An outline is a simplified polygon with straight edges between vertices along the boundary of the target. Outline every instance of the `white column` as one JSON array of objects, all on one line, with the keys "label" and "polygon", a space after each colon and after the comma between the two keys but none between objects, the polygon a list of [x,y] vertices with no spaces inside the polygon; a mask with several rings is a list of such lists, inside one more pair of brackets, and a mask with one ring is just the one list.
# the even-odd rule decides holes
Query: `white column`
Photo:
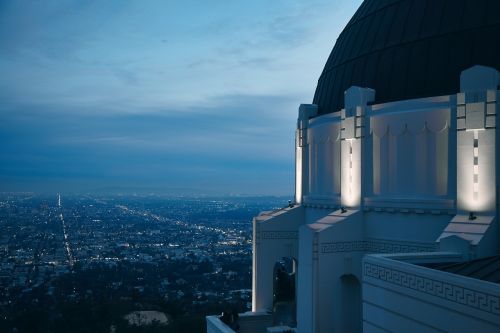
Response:
[{"label": "white column", "polygon": [[301,104],[299,108],[298,121],[297,119],[296,142],[296,162],[295,199],[296,203],[301,204],[304,195],[307,195],[308,191],[309,167],[308,157],[309,155],[308,151],[309,147],[307,140],[307,131],[309,119],[317,114],[318,110],[318,106],[314,104]]},{"label": "white column", "polygon": [[481,66],[475,66],[462,72],[460,79],[461,91],[457,96],[457,207],[458,213],[467,214],[471,212],[480,214],[495,215],[496,205],[496,150],[495,146],[496,136],[496,111],[497,89],[499,77],[498,72],[494,69]]},{"label": "white column", "polygon": [[362,169],[366,167],[362,165],[362,157],[366,138],[369,134],[369,118],[366,114],[368,103],[374,100],[376,92],[372,89],[353,86],[346,90],[345,95],[345,109],[341,110],[342,127],[341,132],[341,206],[355,208],[360,207],[362,201],[363,189]]},{"label": "white column", "polygon": [[299,228],[299,246],[298,283],[299,287],[296,291],[297,299],[297,327],[299,332],[316,332],[317,302],[318,276],[317,266],[318,255],[317,251],[318,243],[318,234],[310,226],[306,225]]}]

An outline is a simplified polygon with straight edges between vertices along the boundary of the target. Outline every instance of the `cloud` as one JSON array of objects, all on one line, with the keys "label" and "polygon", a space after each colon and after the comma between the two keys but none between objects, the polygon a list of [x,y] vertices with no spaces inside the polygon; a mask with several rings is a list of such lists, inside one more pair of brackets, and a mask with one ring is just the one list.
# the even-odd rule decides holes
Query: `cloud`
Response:
[{"label": "cloud", "polygon": [[224,192],[289,193],[293,191],[294,128],[298,105],[312,100],[316,81],[335,39],[357,4],[346,0],[333,2],[324,0],[305,1],[291,0],[239,2],[214,0],[209,2],[189,1],[175,2],[153,1],[147,3],[132,1],[109,1],[27,2],[5,1],[0,3],[0,124],[0,189],[61,188],[85,189],[109,186],[177,187]]},{"label": "cloud", "polygon": [[[113,184],[123,186],[130,186],[154,184],[168,187],[172,185],[213,191],[219,180],[221,185],[219,193],[244,192],[240,181],[229,182],[226,177],[245,177],[247,184],[246,189],[253,193],[286,193],[290,192],[293,178],[293,133],[294,119],[287,119],[268,111],[288,102],[287,98],[278,96],[228,96],[219,98],[216,107],[188,112],[125,114],[94,114],[54,112],[38,109],[24,109],[3,115],[3,121],[0,125],[0,178],[5,186],[19,183],[20,179],[38,181],[43,178],[53,188],[67,184],[80,189],[84,188],[80,181],[90,179],[98,185]],[[236,101],[247,101],[248,106],[236,106]],[[266,183],[272,179],[273,187],[266,189]]]},{"label": "cloud", "polygon": [[139,82],[137,74],[131,71],[119,68],[116,68],[112,70],[112,71],[115,76],[124,83],[128,85],[138,86]]},{"label": "cloud", "polygon": [[[97,2],[53,4],[49,5],[33,2],[19,4],[10,1],[5,7],[0,20],[0,68],[3,74],[0,78],[0,93],[4,104],[16,105],[33,104],[49,104],[64,108],[69,112],[85,107],[91,112],[98,109],[102,112],[146,112],[154,108],[189,108],[209,103],[214,96],[235,94],[260,95],[296,94],[306,101],[312,100],[315,83],[335,37],[331,30],[332,22],[338,21],[338,7],[345,2],[307,1],[291,1],[230,3],[220,2],[201,4],[189,1],[179,4],[152,1],[148,6],[134,2]],[[158,43],[166,39],[169,43]]]}]

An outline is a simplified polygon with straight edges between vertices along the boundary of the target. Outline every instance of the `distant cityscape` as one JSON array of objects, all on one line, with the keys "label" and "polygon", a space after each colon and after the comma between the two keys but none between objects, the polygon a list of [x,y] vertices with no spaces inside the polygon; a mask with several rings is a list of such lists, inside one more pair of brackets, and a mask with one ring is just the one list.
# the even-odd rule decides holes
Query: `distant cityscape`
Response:
[{"label": "distant cityscape", "polygon": [[0,193],[0,332],[205,332],[204,315],[228,310],[241,312],[251,309],[251,269],[252,217],[263,211],[279,209],[287,204],[288,197],[235,197],[219,198],[197,197],[168,197],[141,195],[37,195],[32,193],[12,194]]}]

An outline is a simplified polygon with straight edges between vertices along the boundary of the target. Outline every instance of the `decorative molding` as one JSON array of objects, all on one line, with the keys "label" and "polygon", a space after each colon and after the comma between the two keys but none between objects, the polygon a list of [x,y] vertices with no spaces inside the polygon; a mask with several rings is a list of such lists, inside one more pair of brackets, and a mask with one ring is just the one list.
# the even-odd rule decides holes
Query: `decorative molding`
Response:
[{"label": "decorative molding", "polygon": [[296,231],[260,231],[260,238],[263,239],[298,239],[298,232]]},{"label": "decorative molding", "polygon": [[337,193],[329,195],[317,195],[311,194],[303,196],[303,205],[306,207],[317,208],[330,209],[335,210],[339,208],[341,200],[340,193]]},{"label": "decorative molding", "polygon": [[431,252],[436,251],[437,245],[433,243],[426,243],[385,240],[369,239],[363,241],[335,242],[321,243],[320,245],[321,253],[357,252],[378,253],[400,253],[423,252]]},{"label": "decorative molding", "polygon": [[395,212],[408,213],[412,214],[413,213],[419,214],[423,213],[436,214],[455,214],[455,200],[451,198],[440,198],[436,197],[430,198],[419,198],[405,199],[396,197],[380,196],[371,196],[367,197],[364,197],[364,207],[368,210],[373,210],[377,212],[388,211],[388,209],[394,209]]},{"label": "decorative molding", "polygon": [[321,253],[327,253],[350,252],[364,252],[366,249],[366,241],[354,241],[350,242],[339,242],[321,243],[320,246]]},{"label": "decorative molding", "polygon": [[310,129],[308,132],[309,138],[308,136],[308,141],[309,145],[331,144],[333,144],[337,142],[340,142],[340,133],[335,133],[332,135],[316,135],[310,132],[312,131]]},{"label": "decorative molding", "polygon": [[418,242],[404,241],[380,240],[376,239],[370,239],[366,241],[366,251],[370,253],[400,253],[423,252],[433,252],[437,250],[437,244],[433,243]]},{"label": "decorative molding", "polygon": [[372,278],[383,281],[390,284],[413,290],[449,301],[470,307],[496,315],[500,315],[500,297],[481,291],[471,289],[460,285],[426,277],[413,273],[403,271],[371,263],[365,262],[363,268],[363,276]]},{"label": "decorative molding", "polygon": [[[429,122],[425,121],[420,127],[414,128],[416,126],[412,123],[405,122],[395,126],[387,125],[378,127],[382,127],[376,130],[372,129],[369,134],[370,136],[374,136],[381,140],[386,137],[393,136],[398,137],[406,135],[411,135],[415,136],[424,133],[441,133],[451,129],[450,122],[446,121],[442,125],[435,128],[431,128],[428,123]],[[392,128],[396,126],[396,129]]]}]

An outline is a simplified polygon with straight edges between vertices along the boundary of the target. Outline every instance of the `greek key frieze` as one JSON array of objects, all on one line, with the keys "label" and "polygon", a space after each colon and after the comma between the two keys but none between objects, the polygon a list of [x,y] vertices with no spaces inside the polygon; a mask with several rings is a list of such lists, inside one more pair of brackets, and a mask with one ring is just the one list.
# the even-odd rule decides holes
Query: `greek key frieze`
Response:
[{"label": "greek key frieze", "polygon": [[424,243],[420,244],[390,241],[372,240],[368,240],[364,241],[336,242],[321,243],[320,248],[322,253],[352,252],[386,253],[430,252],[435,251],[436,248],[434,244],[426,244]]},{"label": "greek key frieze", "polygon": [[352,242],[340,242],[322,243],[320,244],[321,252],[322,253],[327,253],[348,252],[361,251],[365,251],[366,245],[365,246],[365,241],[354,241]]},{"label": "greek key frieze", "polygon": [[390,241],[374,240],[368,240],[366,246],[366,251],[372,253],[400,253],[423,252],[431,252],[436,250],[436,245],[434,244],[403,242]]},{"label": "greek key frieze", "polygon": [[297,239],[298,237],[298,232],[294,231],[261,231],[260,235],[261,239]]},{"label": "greek key frieze", "polygon": [[413,290],[443,299],[451,302],[460,304],[497,315],[500,315],[500,297],[447,282],[433,279],[415,274],[402,271],[369,263],[365,263],[363,268],[364,276],[380,280],[394,285]]}]

